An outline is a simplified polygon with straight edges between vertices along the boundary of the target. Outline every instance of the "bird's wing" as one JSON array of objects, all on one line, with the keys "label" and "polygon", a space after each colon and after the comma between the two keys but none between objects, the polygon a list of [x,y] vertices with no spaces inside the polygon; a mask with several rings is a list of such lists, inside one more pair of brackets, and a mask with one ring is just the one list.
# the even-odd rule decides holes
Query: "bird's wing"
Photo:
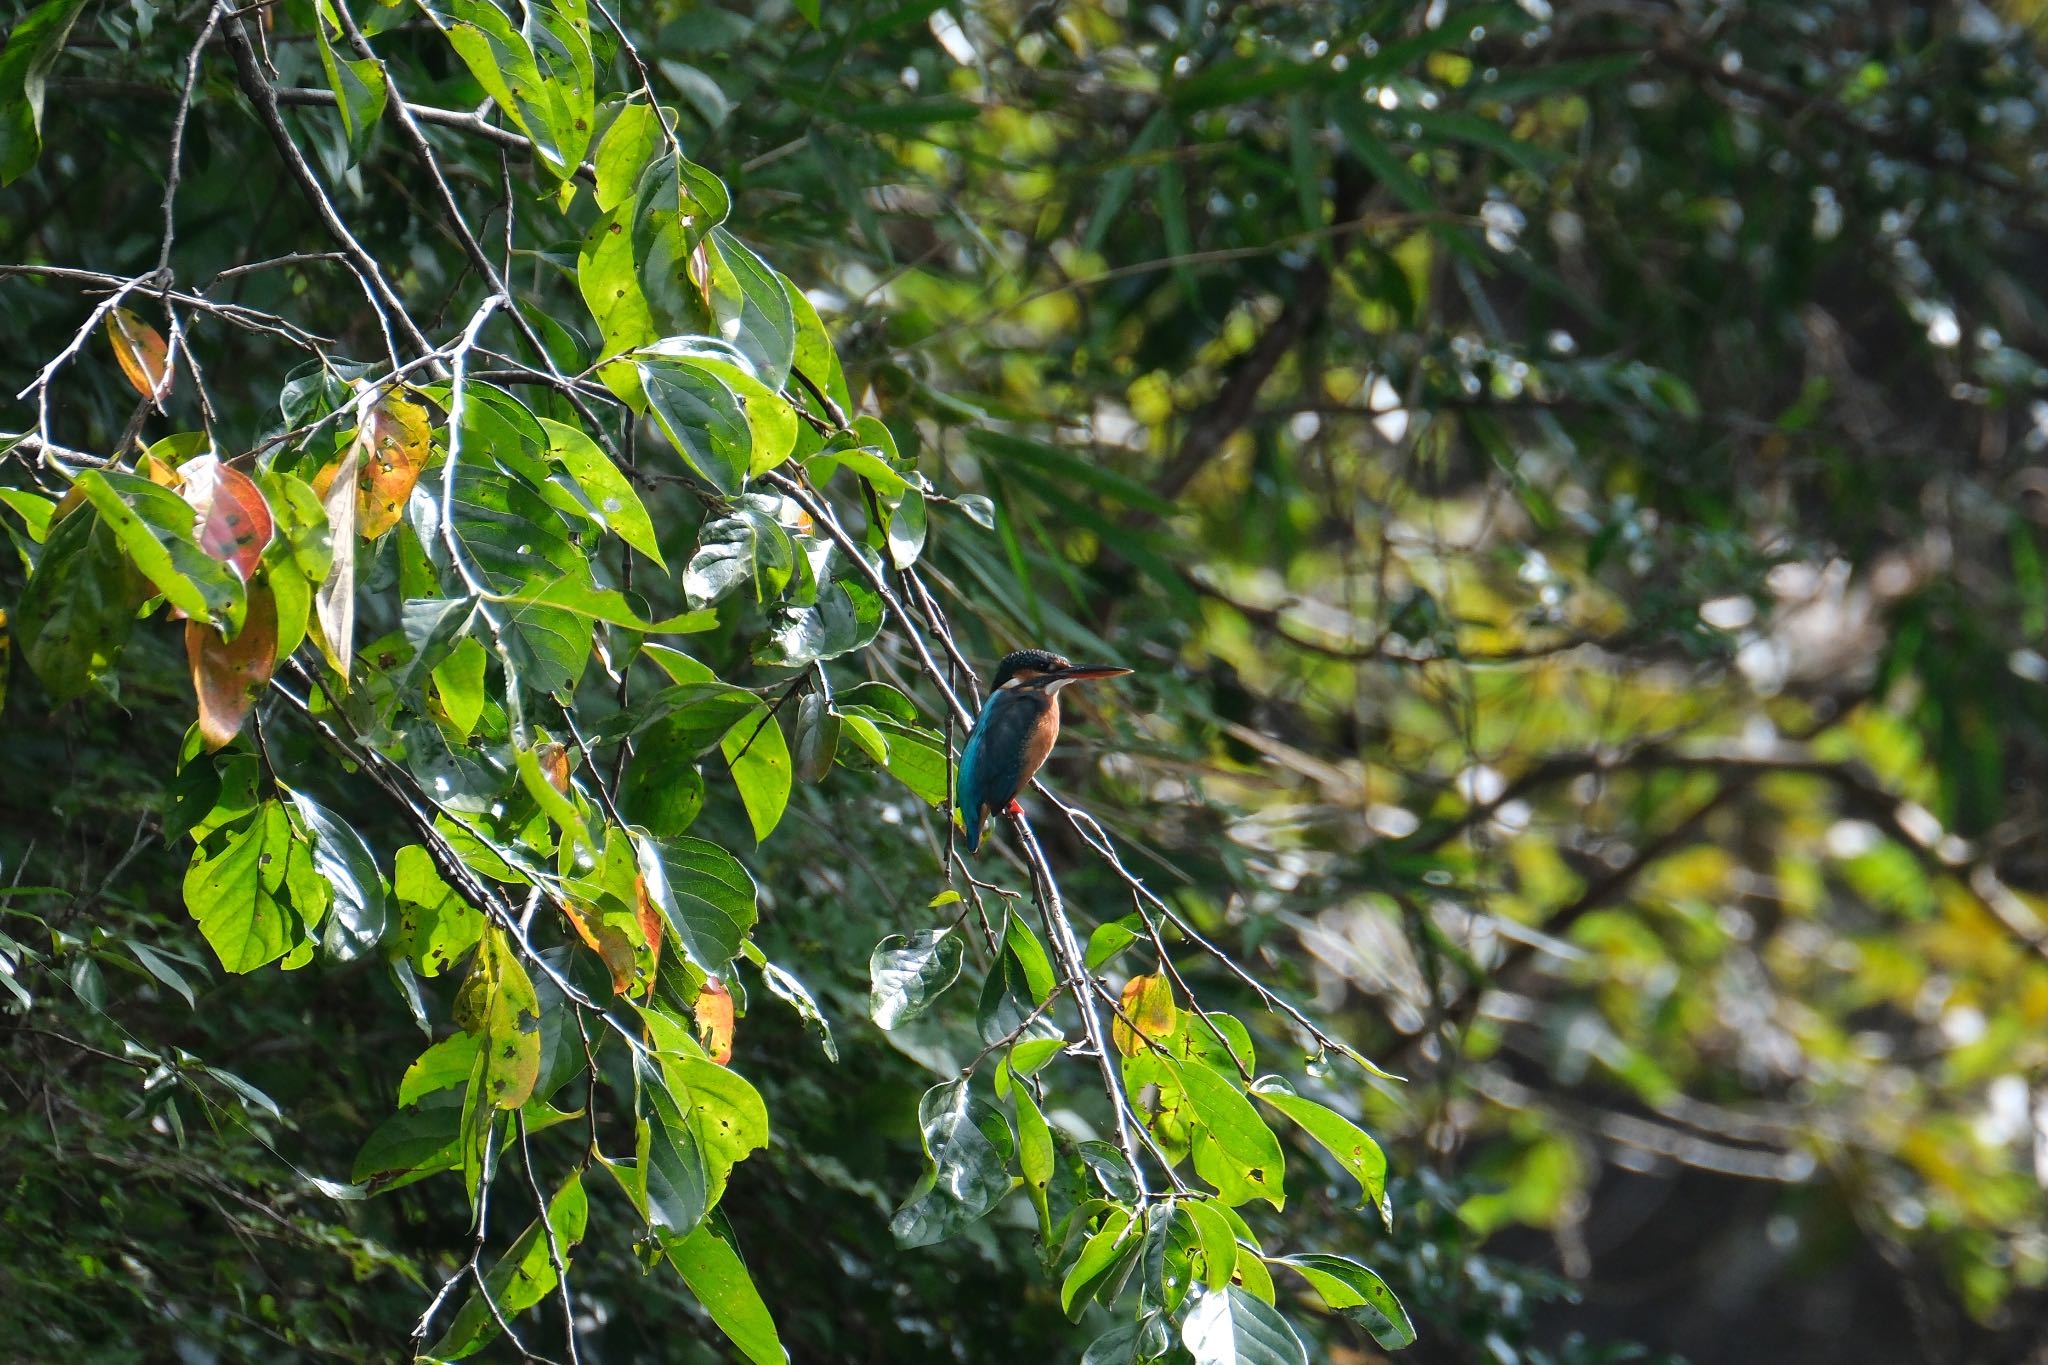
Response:
[{"label": "bird's wing", "polygon": [[971,851],[978,844],[980,826],[987,813],[999,811],[1020,791],[1027,776],[1024,765],[1033,729],[1044,707],[1031,698],[1008,693],[990,698],[964,748],[959,770],[956,803],[964,816]]}]

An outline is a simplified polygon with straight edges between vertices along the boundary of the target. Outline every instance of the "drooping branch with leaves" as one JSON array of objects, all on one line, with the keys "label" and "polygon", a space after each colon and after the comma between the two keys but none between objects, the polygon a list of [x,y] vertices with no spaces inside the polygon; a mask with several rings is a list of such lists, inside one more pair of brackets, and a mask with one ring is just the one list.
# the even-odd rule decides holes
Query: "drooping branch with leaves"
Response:
[{"label": "drooping branch with leaves", "polygon": [[[1052,805],[1129,886],[1155,969],[1112,990],[1100,972],[1136,935],[1117,921],[1082,939],[1051,860],[1020,813],[1013,873],[976,874],[950,829],[952,743],[973,721],[973,672],[919,563],[935,502],[986,535],[987,505],[943,496],[860,401],[805,290],[744,244],[720,178],[688,157],[630,34],[600,3],[422,9],[429,35],[391,9],[236,10],[222,0],[200,16],[172,129],[159,260],[146,276],[52,275],[103,293],[25,393],[37,420],[11,450],[36,487],[12,493],[34,567],[11,624],[26,662],[53,703],[116,684],[132,636],[180,620],[197,706],[164,832],[193,842],[183,902],[229,973],[379,961],[429,1042],[354,1162],[352,1193],[373,1195],[445,1173],[468,1194],[473,1240],[426,1301],[412,1336],[422,1358],[462,1359],[501,1335],[526,1359],[579,1356],[572,1281],[598,1166],[709,1317],[750,1360],[785,1358],[741,1253],[748,1229],[718,1208],[737,1165],[769,1142],[771,1121],[734,1041],[747,980],[816,1016],[800,981],[752,942],[762,894],[734,851],[689,832],[703,806],[734,801],[759,842],[777,830],[797,778],[831,788],[836,765],[878,768],[939,814],[929,873],[950,924],[885,941],[872,962],[875,1019],[893,1028],[931,1009],[961,973],[973,914],[989,966],[977,1013],[984,1048],[918,1105],[927,1172],[887,1225],[906,1248],[953,1237],[1022,1187],[1065,1312],[1099,1301],[1120,1318],[1090,1358],[1304,1361],[1267,1267],[1286,1267],[1393,1348],[1414,1337],[1403,1309],[1372,1269],[1336,1253],[1268,1257],[1241,1207],[1285,1204],[1284,1154],[1270,1124],[1294,1123],[1358,1182],[1360,1203],[1388,1217],[1385,1157],[1357,1124],[1260,1070],[1244,1024],[1201,1006],[1169,964],[1180,943],[1217,955],[1300,1028],[1306,1048],[1364,1061],[1195,931],[1128,869],[1104,826],[1067,800]],[[280,175],[329,240],[194,279],[177,249],[183,136],[194,97],[219,67],[269,134]],[[356,175],[379,121],[462,268],[432,310],[360,237],[329,181]],[[352,276],[368,314],[369,354],[209,295],[263,270]],[[305,355],[273,376],[281,420],[252,441],[221,420],[204,361],[213,330],[259,330]],[[108,350],[140,401],[119,443],[90,454],[57,428],[55,396],[88,346]],[[288,41],[316,49],[344,139],[322,174],[286,117],[277,54]],[[434,42],[457,57],[492,111],[470,122],[409,97]],[[411,842],[378,847],[335,808],[370,803],[398,813]],[[55,0],[13,42],[54,54],[83,4]],[[697,515],[689,558],[670,569],[656,516]],[[860,676],[865,655],[887,650],[913,666],[911,691]],[[1096,1112],[1101,1139],[1046,1120],[1053,1105]]]}]

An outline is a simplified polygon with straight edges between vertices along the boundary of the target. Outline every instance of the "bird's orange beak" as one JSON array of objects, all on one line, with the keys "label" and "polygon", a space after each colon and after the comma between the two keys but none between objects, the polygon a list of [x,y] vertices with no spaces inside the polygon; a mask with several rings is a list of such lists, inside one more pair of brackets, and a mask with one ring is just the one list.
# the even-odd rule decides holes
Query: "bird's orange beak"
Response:
[{"label": "bird's orange beak", "polygon": [[1057,676],[1063,679],[1081,681],[1111,678],[1130,674],[1134,671],[1125,667],[1106,665],[1075,665],[1062,670]]}]

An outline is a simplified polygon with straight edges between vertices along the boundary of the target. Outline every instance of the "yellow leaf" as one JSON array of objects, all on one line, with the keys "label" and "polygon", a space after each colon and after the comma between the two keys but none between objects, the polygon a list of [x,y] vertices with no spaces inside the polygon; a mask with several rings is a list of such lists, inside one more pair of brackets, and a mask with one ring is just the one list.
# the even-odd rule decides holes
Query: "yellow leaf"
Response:
[{"label": "yellow leaf", "polygon": [[332,558],[327,578],[318,589],[315,600],[315,637],[346,688],[352,663],[355,595],[358,499],[350,494],[360,458],[359,443],[315,481],[314,490],[322,499],[329,526]]},{"label": "yellow leaf", "polygon": [[140,395],[160,407],[169,387],[168,345],[162,335],[132,312],[117,307],[107,315],[106,328],[118,363],[131,384]]},{"label": "yellow leaf", "polygon": [[730,991],[714,976],[708,980],[696,999],[693,1012],[699,1039],[711,1056],[711,1060],[722,1066],[729,1064],[732,1057],[735,1028],[734,1004]]},{"label": "yellow leaf", "polygon": [[1134,1056],[1149,1046],[1139,1036],[1161,1042],[1174,1032],[1177,1022],[1177,1013],[1170,982],[1163,973],[1132,977],[1121,992],[1120,1013],[1112,1022],[1112,1035],[1115,1046],[1124,1056]]}]

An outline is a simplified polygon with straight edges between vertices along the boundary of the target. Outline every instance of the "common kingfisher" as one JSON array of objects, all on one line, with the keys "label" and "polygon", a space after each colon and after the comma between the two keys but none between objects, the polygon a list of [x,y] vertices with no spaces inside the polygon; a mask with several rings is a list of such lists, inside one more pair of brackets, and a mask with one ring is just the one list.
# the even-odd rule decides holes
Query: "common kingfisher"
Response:
[{"label": "common kingfisher", "polygon": [[1042,765],[1057,738],[1060,720],[1059,691],[1069,683],[1127,675],[1132,669],[1101,665],[1077,666],[1050,651],[1031,649],[1008,653],[998,664],[986,702],[964,746],[958,769],[956,805],[964,824],[966,848],[971,852],[978,849],[985,818],[1016,809],[1015,799]]}]

